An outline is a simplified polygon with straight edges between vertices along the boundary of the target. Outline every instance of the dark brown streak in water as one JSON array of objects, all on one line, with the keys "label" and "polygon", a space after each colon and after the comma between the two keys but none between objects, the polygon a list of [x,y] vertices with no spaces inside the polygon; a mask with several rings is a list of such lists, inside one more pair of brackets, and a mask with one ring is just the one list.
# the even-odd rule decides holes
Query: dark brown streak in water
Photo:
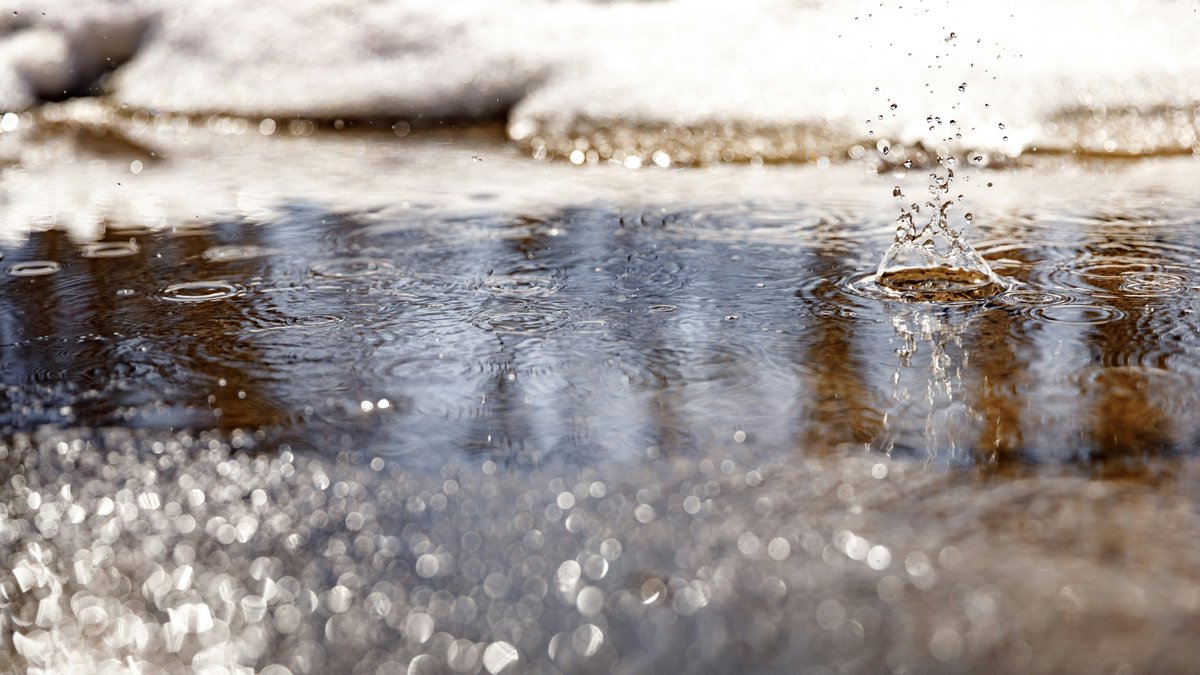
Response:
[{"label": "dark brown streak in water", "polygon": [[[856,353],[857,320],[845,318],[854,316],[848,296],[830,292],[822,299],[826,304],[823,311],[819,311],[806,318],[811,336],[799,351],[798,361],[811,369],[811,392],[798,402],[797,408],[804,416],[801,446],[821,452],[833,451],[840,444],[850,442],[879,449],[883,449],[885,433],[876,393],[862,380],[868,371]],[[842,265],[841,260],[827,251],[818,251],[806,267],[813,269]]]},{"label": "dark brown streak in water", "polygon": [[[652,445],[664,456],[682,456],[716,446],[764,457],[870,448],[981,466],[1064,461],[1134,461],[1153,453],[1188,452],[1197,435],[1192,416],[1199,367],[1189,344],[1195,328],[1190,292],[1148,297],[1121,290],[1126,277],[1055,276],[1057,268],[1111,255],[1117,243],[1133,270],[1164,268],[1191,275],[1182,261],[1196,246],[1184,228],[1150,228],[1134,217],[1129,225],[1100,219],[1073,235],[1082,244],[1042,257],[1011,251],[1001,272],[1023,282],[1022,292],[1062,296],[1047,303],[995,298],[946,306],[862,297],[847,288],[887,244],[885,227],[875,241],[780,243],[772,235],[771,213],[757,223],[753,212],[670,228],[659,215],[627,218],[604,208],[571,209],[545,218],[483,214],[462,220],[421,211],[392,222],[298,206],[270,224],[217,223],[189,234],[112,233],[112,241],[138,240],[141,252],[127,257],[86,258],[59,232],[36,233],[26,245],[7,251],[0,278],[0,373],[10,407],[0,410],[3,434],[24,432],[44,424],[254,430],[300,447],[337,451],[371,447],[422,462],[428,454],[479,454],[516,463],[642,457]],[[223,279],[244,292],[204,302],[168,302],[160,297],[171,283]],[[359,277],[314,274],[314,264],[379,257],[390,271]],[[57,274],[24,278],[7,273],[15,263],[47,259],[64,265]],[[203,254],[217,246],[275,252],[214,262]],[[896,274],[886,280],[894,287],[938,295],[926,280]],[[1079,312],[1100,307],[1112,313],[1103,324],[1078,320]],[[912,320],[905,336],[892,327],[899,310]],[[703,228],[716,226],[722,237],[706,238]],[[897,357],[903,339],[915,347]],[[687,211],[666,218],[688,223]],[[1063,278],[1087,280],[1072,288]]]},{"label": "dark brown streak in water", "polygon": [[983,424],[974,454],[979,465],[1001,470],[1019,459],[1028,452],[1022,432],[1022,416],[1028,405],[1024,392],[1031,386],[1033,379],[1026,366],[1026,357],[1019,351],[1028,344],[1022,324],[1015,320],[1010,312],[993,310],[979,316],[968,335],[966,349],[971,355],[970,370],[974,389],[972,396],[983,419]]},{"label": "dark brown streak in water", "polygon": [[[1132,458],[1172,453],[1192,448],[1199,438],[1191,418],[1194,412],[1185,409],[1176,414],[1165,408],[1163,398],[1173,398],[1156,379],[1170,377],[1169,359],[1180,346],[1168,344],[1181,317],[1177,310],[1155,297],[1130,297],[1120,292],[1121,278],[1103,278],[1097,285],[1112,294],[1110,304],[1124,315],[1108,323],[1090,326],[1085,339],[1099,368],[1092,387],[1087,388],[1093,459]],[[1155,268],[1167,262],[1147,248],[1128,260]]]}]

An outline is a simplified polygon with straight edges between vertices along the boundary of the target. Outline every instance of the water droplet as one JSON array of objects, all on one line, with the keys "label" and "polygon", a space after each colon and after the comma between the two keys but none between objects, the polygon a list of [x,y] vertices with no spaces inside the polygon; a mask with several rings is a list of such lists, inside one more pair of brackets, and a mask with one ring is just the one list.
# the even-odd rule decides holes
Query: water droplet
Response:
[{"label": "water droplet", "polygon": [[516,272],[511,274],[491,275],[484,279],[481,286],[482,290],[494,295],[506,297],[522,297],[547,295],[559,291],[562,287],[562,283],[556,279],[548,276],[525,272]]}]

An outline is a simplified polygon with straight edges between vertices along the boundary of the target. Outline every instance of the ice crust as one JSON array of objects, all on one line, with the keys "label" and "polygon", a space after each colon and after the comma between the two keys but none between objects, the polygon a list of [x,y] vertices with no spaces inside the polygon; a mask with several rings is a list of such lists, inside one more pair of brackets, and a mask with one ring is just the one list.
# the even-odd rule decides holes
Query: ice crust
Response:
[{"label": "ice crust", "polygon": [[1050,120],[1063,110],[1178,109],[1200,101],[1200,51],[1193,47],[1200,19],[1195,3],[1164,1],[1090,3],[1081,1],[845,3],[778,0],[589,3],[534,0],[458,0],[454,2],[306,0],[243,2],[224,0],[179,3],[162,0],[17,0],[0,20],[0,109],[18,110],[87,85],[108,68],[132,57],[105,85],[119,103],[152,111],[325,118],[506,119],[514,138],[570,129],[589,119],[661,127],[736,125],[755,127],[806,126],[896,143],[921,143],[932,148],[951,140],[1013,153],[1032,146],[1061,143]]}]

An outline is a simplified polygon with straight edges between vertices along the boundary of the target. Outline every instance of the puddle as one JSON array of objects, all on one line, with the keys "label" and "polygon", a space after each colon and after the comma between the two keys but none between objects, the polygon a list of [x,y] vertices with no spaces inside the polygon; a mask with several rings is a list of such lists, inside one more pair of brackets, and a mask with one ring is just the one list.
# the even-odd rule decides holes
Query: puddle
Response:
[{"label": "puddle", "polygon": [[[1189,505],[1200,481],[1195,460],[1200,392],[1198,226],[1192,208],[1129,189],[1119,201],[993,206],[971,226],[972,252],[935,276],[910,261],[880,270],[880,258],[896,240],[891,215],[850,200],[700,202],[632,209],[599,202],[537,212],[398,210],[384,213],[281,209],[273,220],[121,233],[85,246],[52,229],[5,248],[0,297],[0,539],[6,549],[3,616],[20,628],[9,653],[26,664],[77,670],[113,659],[148,670],[254,668],[264,672],[680,672],[909,671],[1097,672],[1119,661],[1152,673],[1194,663],[1190,632],[1154,655],[1144,651],[1195,613],[1198,521]],[[1095,653],[1062,646],[1106,636]]]},{"label": "puddle", "polygon": [[[10,433],[48,424],[175,426],[182,418],[202,429],[252,428],[267,436],[323,451],[331,441],[401,455],[418,465],[450,454],[571,463],[640,458],[649,446],[683,457],[727,444],[738,428],[748,432],[740,456],[821,455],[843,447],[971,465],[982,446],[988,460],[1040,464],[1095,456],[1093,425],[1155,426],[1154,446],[1104,447],[1104,454],[1190,453],[1200,427],[1185,417],[1167,426],[1138,406],[1113,406],[1106,378],[1079,374],[1105,364],[1152,366],[1172,375],[1172,396],[1158,395],[1158,378],[1140,383],[1148,407],[1199,387],[1200,362],[1194,333],[1197,244],[1186,220],[1147,228],[1131,203],[1127,229],[1104,214],[1022,222],[1022,239],[988,250],[1012,225],[1001,218],[976,224],[982,268],[951,267],[935,279],[912,265],[868,273],[889,243],[886,219],[853,225],[843,213],[836,229],[860,227],[863,237],[779,236],[776,225],[787,206],[658,210],[647,213],[581,207],[546,215],[390,218],[298,211],[269,224],[224,225],[183,238],[149,232],[66,250],[56,232],[34,233],[25,245],[7,250],[3,384],[23,390],[25,409],[0,415]],[[458,439],[434,458],[411,456],[399,431]],[[1013,445],[997,456],[987,421],[998,411],[1010,410]],[[1048,247],[1045,258],[1013,259],[1014,248],[1063,239],[1069,231],[1072,244]],[[382,420],[363,421],[361,400],[401,401]],[[1054,402],[1054,415],[1025,415],[1044,401]],[[994,392],[992,383],[1016,378],[1021,384]],[[1003,277],[987,268],[990,255],[1002,265]],[[21,277],[53,274],[53,285]],[[99,267],[75,261],[96,256]],[[942,398],[921,390],[946,388]]]},{"label": "puddle", "polygon": [[202,302],[227,299],[239,295],[242,291],[237,285],[222,281],[191,281],[172,284],[161,291],[161,299],[176,302]]}]

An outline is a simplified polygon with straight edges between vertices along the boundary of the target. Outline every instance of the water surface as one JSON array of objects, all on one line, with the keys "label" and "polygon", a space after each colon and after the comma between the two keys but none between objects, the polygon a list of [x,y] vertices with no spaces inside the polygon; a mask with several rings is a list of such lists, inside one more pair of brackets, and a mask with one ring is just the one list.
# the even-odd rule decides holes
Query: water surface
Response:
[{"label": "water surface", "polygon": [[[303,150],[317,164],[274,162],[287,195],[318,185],[330,166],[401,166],[404,178],[362,178],[353,209],[314,193],[270,206],[151,227],[110,216],[99,239],[31,224],[0,258],[0,619],[0,669],[13,671],[351,673],[954,672],[1188,672],[1197,657],[1193,638],[1199,609],[1196,429],[1197,162],[1186,160],[1062,166],[1054,162],[973,174],[971,242],[1005,283],[1003,292],[962,302],[904,302],[880,290],[871,278],[895,233],[892,185],[919,191],[924,175],[865,174],[855,165],[676,173],[508,164],[494,153],[459,165],[422,165],[420,148],[349,153],[333,144]],[[170,193],[206,215],[223,199],[221,177],[182,163],[147,168],[122,198],[138,206]],[[271,165],[235,155],[223,167]]]},{"label": "water surface", "polygon": [[418,207],[399,213],[337,213],[298,203],[267,223],[226,222],[189,230],[138,232],[112,227],[101,241],[78,246],[56,231],[40,232],[5,253],[0,323],[1,377],[11,404],[0,416],[9,433],[50,425],[248,430],[326,454],[351,448],[404,458],[412,466],[472,455],[527,464],[558,459],[572,464],[644,457],[647,448],[683,457],[734,444],[745,458],[821,455],[846,449],[964,464],[1040,463],[1190,453],[1197,431],[1192,420],[1200,361],[1196,347],[1197,223],[1187,212],[1163,216],[1157,199],[1128,203],[1121,212],[1008,213],[979,224],[972,235],[980,251],[1011,286],[994,297],[959,303],[904,302],[871,292],[870,274],[893,229],[878,210],[812,203],[716,204],[701,208],[581,205],[538,217],[480,209],[463,214]]}]

